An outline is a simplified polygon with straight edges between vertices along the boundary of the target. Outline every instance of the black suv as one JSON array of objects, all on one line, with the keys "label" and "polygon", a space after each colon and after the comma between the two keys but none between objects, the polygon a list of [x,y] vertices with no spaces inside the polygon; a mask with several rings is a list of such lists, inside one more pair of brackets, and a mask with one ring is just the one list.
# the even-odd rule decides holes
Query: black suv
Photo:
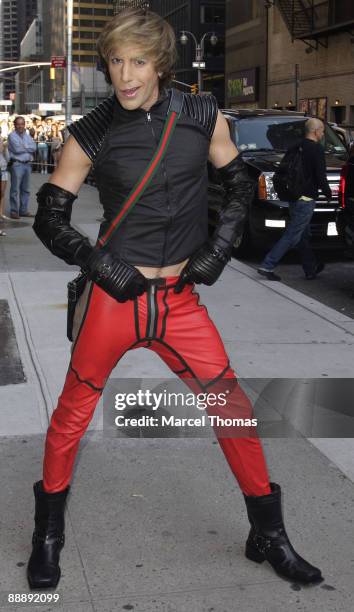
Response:
[{"label": "black suv", "polygon": [[[243,236],[234,247],[245,252],[250,246],[266,248],[273,244],[282,235],[288,219],[288,202],[280,201],[274,189],[272,177],[286,150],[291,146],[301,141],[304,136],[304,126],[308,116],[298,112],[254,109],[256,110],[221,110],[228,122],[232,139],[250,170],[258,182],[258,188],[250,208]],[[341,140],[328,124],[326,124],[324,141],[328,179],[332,192],[332,200],[328,203],[324,195],[320,193],[311,224],[312,241],[315,246],[341,246],[342,242],[337,233],[338,194],[341,170],[348,157],[347,149]],[[223,202],[223,192],[217,171],[208,163],[209,182],[208,189],[209,220],[211,226],[215,225],[220,208]]]},{"label": "black suv", "polygon": [[337,222],[337,229],[339,234],[348,248],[347,253],[354,257],[354,146],[352,145],[350,152],[350,156],[348,160],[344,165],[341,172],[339,198],[340,208],[338,209]]}]

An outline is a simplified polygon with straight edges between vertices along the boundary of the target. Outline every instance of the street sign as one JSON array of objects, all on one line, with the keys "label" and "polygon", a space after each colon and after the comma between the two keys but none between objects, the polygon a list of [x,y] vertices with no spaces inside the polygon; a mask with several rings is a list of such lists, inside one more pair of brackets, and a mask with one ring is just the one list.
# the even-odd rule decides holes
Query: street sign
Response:
[{"label": "street sign", "polygon": [[194,67],[192,68],[205,69],[205,62],[199,61],[195,61],[196,62],[193,62],[192,66]]},{"label": "street sign", "polygon": [[51,59],[51,67],[54,68],[65,68],[66,66],[66,57],[64,56],[52,56]]}]

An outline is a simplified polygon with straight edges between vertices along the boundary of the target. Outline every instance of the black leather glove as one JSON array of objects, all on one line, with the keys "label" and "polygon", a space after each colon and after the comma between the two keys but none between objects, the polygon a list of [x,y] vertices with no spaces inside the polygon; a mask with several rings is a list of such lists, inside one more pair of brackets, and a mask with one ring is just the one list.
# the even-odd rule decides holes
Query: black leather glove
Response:
[{"label": "black leather glove", "polygon": [[55,255],[62,259],[67,263],[84,267],[90,254],[92,253],[93,248],[88,239],[78,232],[70,225],[72,205],[77,196],[66,190],[56,185],[49,183],[45,183],[39,190],[37,194],[38,207],[33,226],[33,230],[45,246]]},{"label": "black leather glove", "polygon": [[77,196],[59,186],[46,182],[37,193],[38,208],[33,227],[36,234],[47,248],[54,254],[70,264],[77,265],[89,273],[89,277],[114,298],[121,302],[125,301],[143,293],[146,283],[145,277],[135,268],[116,258],[106,249],[96,249],[90,244],[89,240],[73,228],[70,224],[71,219],[72,205]]},{"label": "black leather glove", "polygon": [[178,293],[182,291],[184,285],[189,282],[202,283],[210,286],[218,279],[226,264],[230,260],[233,246],[237,238],[242,235],[249,207],[254,194],[256,183],[255,179],[250,176],[248,169],[240,154],[224,167],[217,169],[225,192],[225,203],[220,213],[218,223],[210,240],[194,254],[183,270],[174,291]]},{"label": "black leather glove", "polygon": [[136,268],[117,258],[104,248],[98,250],[94,250],[87,263],[86,270],[87,268],[89,278],[119,302],[124,302],[135,297],[143,294],[147,287],[146,279]]},{"label": "black leather glove", "polygon": [[174,289],[174,293],[180,293],[185,285],[185,284],[190,283],[204,284],[210,286],[219,278],[229,258],[224,251],[215,247],[208,243],[206,243],[193,255],[184,268]]}]

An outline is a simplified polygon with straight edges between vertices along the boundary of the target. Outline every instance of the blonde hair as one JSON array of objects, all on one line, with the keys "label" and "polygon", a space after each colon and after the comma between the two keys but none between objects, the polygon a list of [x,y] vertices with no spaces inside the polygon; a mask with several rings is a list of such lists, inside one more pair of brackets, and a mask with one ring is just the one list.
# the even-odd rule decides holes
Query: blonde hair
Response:
[{"label": "blonde hair", "polygon": [[160,82],[160,88],[168,85],[173,76],[173,68],[177,60],[176,41],[174,32],[169,23],[156,13],[144,8],[129,8],[121,11],[106,24],[97,42],[97,51],[107,82],[111,84],[108,66],[110,53],[119,45],[133,44],[141,48],[154,61],[156,72],[161,73]]}]

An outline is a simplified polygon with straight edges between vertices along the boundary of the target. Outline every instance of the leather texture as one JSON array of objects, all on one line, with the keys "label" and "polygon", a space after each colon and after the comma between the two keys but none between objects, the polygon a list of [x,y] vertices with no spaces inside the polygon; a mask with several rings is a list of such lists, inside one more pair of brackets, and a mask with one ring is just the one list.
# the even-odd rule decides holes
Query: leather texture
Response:
[{"label": "leather texture", "polygon": [[256,186],[256,181],[250,174],[247,166],[239,154],[225,166],[217,169],[225,192],[225,203],[223,209],[221,210],[218,223],[213,233],[211,240],[212,245],[225,251],[230,258],[235,239],[243,235],[245,222],[250,204],[252,200]]},{"label": "leather texture", "polygon": [[[240,386],[231,367],[221,338],[204,305],[199,303],[199,294],[188,284],[179,295],[172,292],[179,277],[148,281],[148,289],[143,295],[120,304],[93,282],[86,309],[73,350],[64,388],[52,416],[46,439],[44,463],[44,484],[47,491],[61,490],[69,484],[79,443],[89,424],[110,373],[127,351],[142,347],[152,351],[161,358],[170,369],[195,391],[196,384],[198,393],[208,391],[216,394],[227,387],[230,391],[226,407],[222,408],[223,415],[240,414],[247,419],[252,413],[252,405]],[[220,445],[233,473],[243,492],[249,495],[264,495],[270,491],[267,469],[261,443],[253,428],[236,432],[215,431]],[[190,416],[198,416],[200,412],[193,410]]]},{"label": "leather texture", "polygon": [[191,258],[182,272],[176,292],[180,291],[183,284],[190,282],[201,283],[211,286],[219,278],[227,262],[231,258],[232,248],[237,237],[242,235],[249,206],[254,192],[255,182],[250,176],[246,165],[239,155],[225,166],[219,169],[219,173],[225,192],[225,203],[220,213],[218,223],[210,240],[197,251]]},{"label": "leather texture", "polygon": [[146,287],[146,279],[137,269],[123,261],[117,259],[105,248],[97,251],[95,250],[90,257],[87,265],[89,270],[89,278],[119,302],[124,302],[137,296],[142,295]]},{"label": "leather texture", "polygon": [[33,486],[35,501],[35,529],[32,538],[32,551],[27,568],[27,576],[30,587],[39,589],[57,586],[60,576],[59,556],[65,541],[64,528],[65,530],[64,515],[66,499],[69,491],[69,485],[65,490],[53,493],[48,493],[43,490],[43,481],[38,481]]},{"label": "leather texture", "polygon": [[76,140],[93,164],[101,147],[112,119],[115,95],[111,95],[86,115],[68,126],[68,131]]},{"label": "leather texture", "polygon": [[[113,118],[113,113],[116,96],[112,95],[106,99],[86,115],[68,126],[69,133],[74,136],[81,147],[93,163],[102,145]],[[214,130],[217,118],[218,108],[215,97],[210,95],[204,96],[188,94],[184,94],[184,101],[182,112],[199,122],[207,131],[211,139]]]},{"label": "leather texture", "polygon": [[293,581],[304,583],[318,582],[322,580],[321,571],[309,563],[296,552],[291,544],[284,527],[281,506],[281,487],[275,483],[270,483],[272,492],[268,495],[256,497],[244,495],[251,528],[246,545],[246,556],[253,561],[260,563],[267,560],[278,574]]},{"label": "leather texture", "polygon": [[[208,238],[207,177],[207,163],[211,138],[214,130],[218,110],[215,98],[211,96],[192,96],[185,93],[182,111],[163,161],[137,204],[122,224],[121,231],[115,233],[110,244],[110,249],[117,257],[133,265],[160,267],[177,264],[191,256]],[[122,209],[124,202],[152,159],[161,136],[169,107],[171,90],[163,90],[159,98],[147,113],[144,109],[127,110],[123,108],[115,96],[110,124],[102,143],[101,135],[102,129],[99,121],[91,131],[92,147],[97,153],[95,158],[91,157],[100,200],[104,211],[104,218],[99,231],[99,237],[104,235],[111,222]],[[75,131],[76,136],[80,139],[80,131]],[[80,124],[85,118],[71,125]]]},{"label": "leather texture", "polygon": [[215,97],[211,95],[202,95],[184,94],[184,104],[182,110],[185,114],[199,122],[207,131],[211,140],[217,119],[218,109],[217,101]]},{"label": "leather texture", "polygon": [[191,283],[204,284],[210,286],[215,283],[221,274],[229,258],[224,251],[209,244],[205,244],[199,249],[196,254],[192,256],[183,270],[175,290],[176,293],[180,292],[186,283]]},{"label": "leather texture", "polygon": [[67,263],[85,268],[89,256],[92,252],[93,248],[87,237],[85,237],[70,225],[72,210],[72,205],[77,197],[70,192],[50,183],[45,183],[40,189],[37,194],[38,207],[33,226],[33,230],[42,242],[53,254],[62,259]]}]

